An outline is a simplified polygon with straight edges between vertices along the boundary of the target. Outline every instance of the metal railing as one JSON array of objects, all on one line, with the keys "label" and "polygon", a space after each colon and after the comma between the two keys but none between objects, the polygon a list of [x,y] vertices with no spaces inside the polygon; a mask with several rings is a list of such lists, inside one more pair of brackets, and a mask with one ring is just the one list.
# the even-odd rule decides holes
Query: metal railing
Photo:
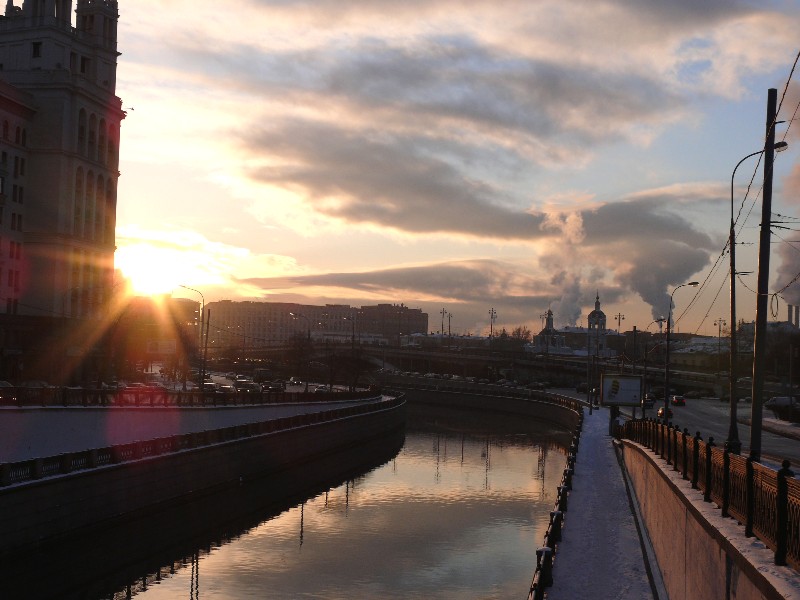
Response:
[{"label": "metal railing", "polygon": [[137,441],[100,448],[8,463],[0,463],[0,487],[66,474],[81,470],[89,469],[178,452],[263,435],[294,428],[307,426],[329,421],[392,409],[406,402],[401,395],[383,401],[366,403],[325,411],[315,412],[210,430],[182,434],[142,441]]},{"label": "metal railing", "polygon": [[303,403],[348,400],[358,400],[375,396],[378,392],[374,389],[352,392],[296,392],[274,391],[248,392],[243,391],[231,392],[213,392],[196,390],[188,391],[175,391],[159,388],[130,388],[115,390],[108,389],[41,387],[32,388],[22,387],[0,387],[0,406],[33,407],[216,407],[224,406],[274,404],[299,402]]},{"label": "metal railing", "polygon": [[568,499],[572,486],[572,482],[584,416],[582,407],[576,407],[579,417],[568,453],[566,465],[558,489],[554,510],[550,512],[550,521],[544,536],[543,545],[536,550],[537,562],[529,590],[528,600],[543,600],[546,588],[553,585],[553,565],[554,557],[557,551],[557,545],[561,540],[561,532],[567,510]]},{"label": "metal railing", "polygon": [[619,436],[633,441],[651,449],[695,488],[702,492],[704,501],[715,503],[721,510],[722,516],[734,518],[745,527],[745,536],[755,536],[774,552],[775,565],[787,565],[800,570],[800,482],[795,479],[788,460],[783,461],[782,468],[777,471],[757,462],[716,446],[712,436],[705,442],[698,431],[693,437],[687,429],[681,430],[676,426],[653,419],[627,421],[618,432]]}]

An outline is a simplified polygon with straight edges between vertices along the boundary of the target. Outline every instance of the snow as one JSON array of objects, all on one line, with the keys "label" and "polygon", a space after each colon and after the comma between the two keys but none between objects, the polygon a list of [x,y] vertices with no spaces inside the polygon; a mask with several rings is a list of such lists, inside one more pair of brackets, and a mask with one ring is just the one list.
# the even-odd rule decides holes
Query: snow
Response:
[{"label": "snow", "polygon": [[635,519],[630,503],[622,470],[613,447],[612,438],[608,433],[609,409],[594,409],[592,416],[586,411],[573,480],[573,489],[570,493],[562,537],[555,556],[553,572],[554,584],[547,592],[547,597],[552,600],[589,597],[602,599],[641,600],[654,598]]}]

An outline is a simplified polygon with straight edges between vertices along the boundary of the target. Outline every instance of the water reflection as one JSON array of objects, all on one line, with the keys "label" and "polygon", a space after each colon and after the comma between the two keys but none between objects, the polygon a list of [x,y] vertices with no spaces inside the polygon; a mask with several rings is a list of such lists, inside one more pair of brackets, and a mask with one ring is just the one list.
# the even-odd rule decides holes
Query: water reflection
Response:
[{"label": "water reflection", "polygon": [[[285,598],[516,598],[526,594],[535,563],[535,550],[541,543],[564,465],[569,434],[544,425],[512,419],[411,407],[404,444],[369,448],[374,464],[309,493],[269,507],[227,496],[213,500],[205,510],[189,506],[181,508],[198,514],[191,522],[195,535],[178,546],[169,536],[161,536],[145,559],[116,570],[114,575],[78,586],[73,598],[134,597],[146,599],[203,598],[248,599],[256,597]],[[258,497],[243,489],[236,493]],[[130,540],[141,536],[129,530]]]}]

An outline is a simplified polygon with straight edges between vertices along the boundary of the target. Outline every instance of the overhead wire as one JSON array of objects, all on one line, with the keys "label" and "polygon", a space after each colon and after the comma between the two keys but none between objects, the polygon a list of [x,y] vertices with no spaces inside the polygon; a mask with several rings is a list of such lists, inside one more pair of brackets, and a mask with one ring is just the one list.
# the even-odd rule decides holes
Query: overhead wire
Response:
[{"label": "overhead wire", "polygon": [[[760,153],[743,198],[734,219],[734,228],[738,227],[738,234],[743,230],[753,211],[757,200],[763,190],[763,183],[751,203],[743,220],[741,219],[744,208],[761,164],[764,153]],[[698,302],[700,297],[704,294],[710,279],[716,272],[720,262],[726,251],[730,251],[730,240],[728,240],[688,305],[675,320],[676,324]],[[790,84],[797,66],[800,59],[800,50],[796,55],[785,84],[776,110],[774,119],[769,128],[774,129]],[[723,281],[710,304],[708,309],[695,331],[698,332],[708,318],[719,296],[724,285]],[[792,123],[797,119],[797,115],[800,110],[800,100],[795,107],[792,118],[787,121],[788,125],[783,135],[783,140],[785,140]],[[792,283],[800,277],[799,273],[793,280]],[[734,274],[737,279],[741,281],[738,274]],[[734,240],[738,237],[735,230]],[[750,289],[745,283],[745,289]],[[735,328],[735,323],[730,325]]]}]

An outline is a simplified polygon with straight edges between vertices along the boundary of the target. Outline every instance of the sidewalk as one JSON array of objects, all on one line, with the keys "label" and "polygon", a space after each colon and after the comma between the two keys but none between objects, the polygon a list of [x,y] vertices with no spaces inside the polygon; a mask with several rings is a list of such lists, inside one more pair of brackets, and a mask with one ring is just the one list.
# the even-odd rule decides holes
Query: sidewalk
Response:
[{"label": "sidewalk", "polygon": [[[594,409],[592,414],[586,409],[571,491],[565,516],[563,533],[554,558],[553,586],[546,591],[550,600],[584,598],[626,600],[655,599],[649,575],[650,567],[645,555],[646,547],[640,539],[639,529],[629,497],[622,469],[618,461],[609,431],[609,408]],[[655,589],[661,588],[660,575],[655,567]]]}]

